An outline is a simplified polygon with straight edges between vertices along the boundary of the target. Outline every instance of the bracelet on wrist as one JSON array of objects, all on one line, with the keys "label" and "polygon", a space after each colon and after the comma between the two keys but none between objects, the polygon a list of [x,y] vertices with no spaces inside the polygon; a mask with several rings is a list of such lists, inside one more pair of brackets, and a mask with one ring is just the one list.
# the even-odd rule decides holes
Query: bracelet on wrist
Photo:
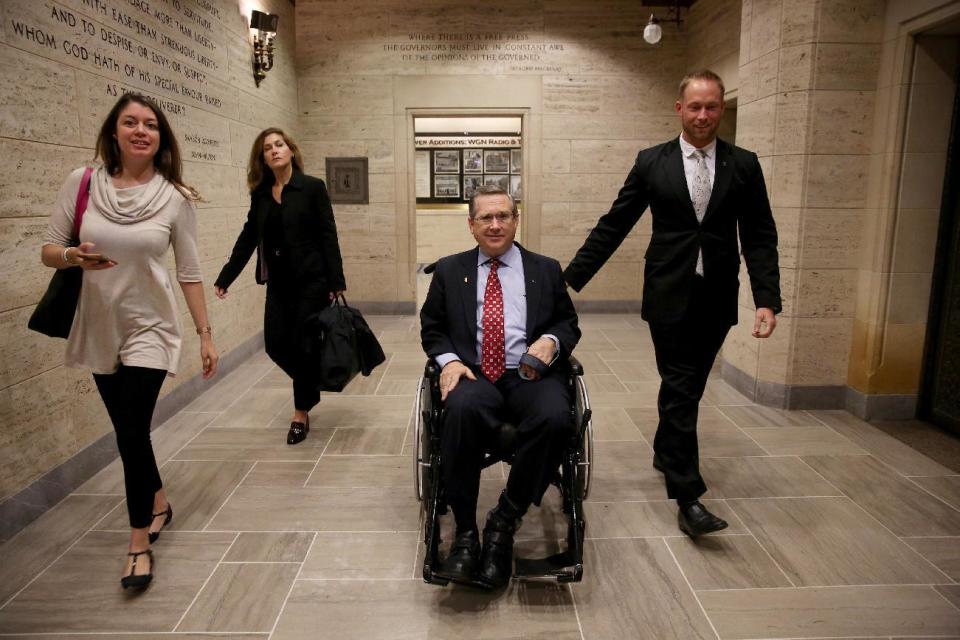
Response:
[{"label": "bracelet on wrist", "polygon": [[72,261],[68,258],[68,250],[72,247],[66,246],[68,247],[64,247],[62,254],[62,258],[64,262],[68,265],[73,265]]},{"label": "bracelet on wrist", "polygon": [[196,330],[197,335],[209,334],[212,338],[212,327],[209,326],[197,327]]}]

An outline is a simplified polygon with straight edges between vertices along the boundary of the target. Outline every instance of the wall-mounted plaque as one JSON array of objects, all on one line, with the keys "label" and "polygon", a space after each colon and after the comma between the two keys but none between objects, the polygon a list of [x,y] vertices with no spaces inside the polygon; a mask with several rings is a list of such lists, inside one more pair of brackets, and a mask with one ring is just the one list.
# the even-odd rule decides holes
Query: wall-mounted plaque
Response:
[{"label": "wall-mounted plaque", "polygon": [[417,198],[430,198],[430,179],[431,175],[430,168],[430,150],[417,150],[415,153],[415,189]]},{"label": "wall-mounted plaque", "polygon": [[351,157],[331,158],[327,157],[326,164],[327,186],[331,202],[335,204],[368,204],[369,200],[368,186],[368,159],[364,157]]},{"label": "wall-mounted plaque", "polygon": [[510,175],[484,175],[484,184],[496,186],[509,194],[510,180]]},{"label": "wall-mounted plaque", "polygon": [[509,194],[517,201],[522,200],[522,179],[520,175],[510,175],[510,187]]},{"label": "wall-mounted plaque", "polygon": [[510,172],[513,174],[520,174],[522,171],[522,149],[511,149],[510,154]]}]

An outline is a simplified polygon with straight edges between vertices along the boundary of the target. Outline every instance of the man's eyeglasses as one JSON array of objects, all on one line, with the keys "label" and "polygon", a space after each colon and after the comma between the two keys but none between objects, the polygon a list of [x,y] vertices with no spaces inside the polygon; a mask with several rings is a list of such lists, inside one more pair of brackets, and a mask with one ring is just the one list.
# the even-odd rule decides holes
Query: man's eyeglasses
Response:
[{"label": "man's eyeglasses", "polygon": [[510,212],[501,212],[496,214],[486,214],[475,216],[473,219],[476,223],[482,226],[488,226],[492,224],[494,220],[498,221],[502,226],[510,222],[517,217],[517,214]]}]

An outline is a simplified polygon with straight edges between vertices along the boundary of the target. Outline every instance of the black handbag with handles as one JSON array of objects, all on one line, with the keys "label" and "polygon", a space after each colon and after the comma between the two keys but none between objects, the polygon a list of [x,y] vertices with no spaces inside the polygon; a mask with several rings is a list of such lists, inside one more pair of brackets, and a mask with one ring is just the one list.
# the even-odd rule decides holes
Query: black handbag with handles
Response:
[{"label": "black handbag with handles", "polygon": [[[68,338],[71,330],[82,285],[83,270],[75,267],[56,270],[49,283],[45,292],[28,321],[28,328],[51,337]],[[73,231],[73,246],[79,245],[79,233],[82,220],[88,201],[91,176],[93,169],[88,167],[83,174],[76,200]]]},{"label": "black handbag with handles", "polygon": [[358,373],[368,376],[375,367],[385,361],[385,355],[378,341],[359,311],[348,306],[342,294],[331,305],[310,318],[316,328],[319,341],[320,390],[341,392]]}]

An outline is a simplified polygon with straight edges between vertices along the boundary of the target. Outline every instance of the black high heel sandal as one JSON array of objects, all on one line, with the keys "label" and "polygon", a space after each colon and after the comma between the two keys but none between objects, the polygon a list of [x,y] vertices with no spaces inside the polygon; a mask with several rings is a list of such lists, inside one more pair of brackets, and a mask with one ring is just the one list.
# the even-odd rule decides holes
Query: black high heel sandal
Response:
[{"label": "black high heel sandal", "polygon": [[165,515],[165,518],[160,530],[156,532],[148,532],[148,537],[151,544],[155,543],[158,539],[164,527],[171,522],[173,513],[172,512],[172,507],[168,502],[168,506],[165,511],[158,513],[153,513],[152,516],[154,518]]},{"label": "black high heel sandal", "polygon": [[[133,557],[130,574],[121,578],[121,584],[124,589],[131,588],[143,588],[150,584],[153,578],[154,560],[151,548],[146,550],[137,552],[130,552],[126,555]],[[142,555],[147,555],[150,559],[151,566],[149,573],[141,575],[135,575],[135,571],[138,557]]]}]

